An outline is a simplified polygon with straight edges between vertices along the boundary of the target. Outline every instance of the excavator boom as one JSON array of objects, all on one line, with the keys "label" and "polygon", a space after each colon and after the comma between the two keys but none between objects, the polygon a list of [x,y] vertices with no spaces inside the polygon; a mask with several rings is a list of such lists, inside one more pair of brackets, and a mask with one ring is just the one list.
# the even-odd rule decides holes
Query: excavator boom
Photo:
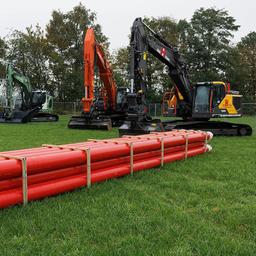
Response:
[{"label": "excavator boom", "polygon": [[85,96],[82,100],[83,105],[83,109],[85,113],[89,113],[91,110],[94,98],[94,72],[95,52],[95,46],[96,42],[95,39],[94,30],[92,29],[88,29],[84,40],[84,78]]},{"label": "excavator boom", "polygon": [[104,52],[102,46],[98,44],[96,44],[97,64],[97,65],[99,69],[99,74],[100,78],[104,85],[104,87],[106,91],[107,99],[109,107],[110,110],[115,111],[116,109],[116,102],[117,86],[113,78],[113,75],[111,67],[109,62],[106,57]]},{"label": "excavator boom", "polygon": [[147,56],[149,52],[151,54],[167,66],[169,71],[169,75],[177,87],[183,98],[184,106],[184,114],[189,115],[192,111],[193,94],[193,90],[190,82],[188,76],[185,62],[181,56],[176,48],[167,42],[143,22],[141,18],[137,18],[134,22],[132,27],[131,38],[131,79],[137,92],[140,90],[146,91],[147,87]]}]

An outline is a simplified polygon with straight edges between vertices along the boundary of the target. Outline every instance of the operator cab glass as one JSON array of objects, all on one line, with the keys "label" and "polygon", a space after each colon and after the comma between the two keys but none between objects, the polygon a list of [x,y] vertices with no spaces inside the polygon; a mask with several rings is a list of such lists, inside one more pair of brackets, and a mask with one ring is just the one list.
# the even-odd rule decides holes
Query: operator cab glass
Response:
[{"label": "operator cab glass", "polygon": [[35,107],[39,106],[39,107],[45,103],[46,99],[46,92],[40,91],[33,91],[32,93],[32,97],[31,102],[33,107]]},{"label": "operator cab glass", "polygon": [[209,82],[205,83],[201,82],[203,83],[197,83],[194,88],[194,100],[193,117],[196,118],[200,118],[204,119],[212,117],[212,114],[217,110],[219,105],[224,98],[226,94],[225,90],[225,86],[223,83],[219,82]]},{"label": "operator cab glass", "polygon": [[117,91],[117,98],[116,96],[117,99],[116,100],[117,104],[121,104],[122,103],[123,95],[124,97],[123,92],[124,91],[119,91],[121,90]]},{"label": "operator cab glass", "polygon": [[218,106],[221,102],[225,96],[226,92],[225,94],[225,89],[223,84],[219,84],[219,83],[217,84],[213,84],[212,91],[212,108],[214,108]]},{"label": "operator cab glass", "polygon": [[121,104],[123,101],[123,97],[129,92],[129,88],[124,87],[120,87],[118,88],[117,89],[117,94],[116,98],[117,98],[116,100],[117,104]]},{"label": "operator cab glass", "polygon": [[210,103],[209,105],[210,100],[210,96],[211,86],[208,84],[197,84],[195,87],[195,93],[193,114],[211,113],[210,112]]}]

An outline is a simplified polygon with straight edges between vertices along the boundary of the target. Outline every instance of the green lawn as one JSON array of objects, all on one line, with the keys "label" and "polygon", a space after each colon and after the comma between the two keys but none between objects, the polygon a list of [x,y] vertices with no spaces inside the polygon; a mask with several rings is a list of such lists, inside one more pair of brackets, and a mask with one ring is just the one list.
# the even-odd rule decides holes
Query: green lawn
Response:
[{"label": "green lawn", "polygon": [[[40,201],[29,203],[27,207],[19,206],[0,211],[0,255],[133,255],[256,255],[256,135],[249,137],[216,137],[212,142],[214,152],[183,161],[168,164],[160,171],[156,169],[138,173],[131,177],[126,177],[95,185],[90,190],[82,189]],[[118,136],[117,129],[110,132],[69,130],[66,126],[69,117],[62,117],[59,123],[46,124],[0,125],[0,151],[38,146],[44,143],[59,144],[82,141],[92,137],[98,139]],[[237,121],[250,124],[256,130],[256,117],[245,117]]]}]

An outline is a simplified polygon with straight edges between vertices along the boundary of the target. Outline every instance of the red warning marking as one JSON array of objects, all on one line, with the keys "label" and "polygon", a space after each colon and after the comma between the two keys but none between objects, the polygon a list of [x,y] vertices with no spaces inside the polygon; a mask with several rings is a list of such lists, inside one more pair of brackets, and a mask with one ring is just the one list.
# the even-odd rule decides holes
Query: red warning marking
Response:
[{"label": "red warning marking", "polygon": [[165,57],[166,55],[166,49],[164,48],[162,48],[160,52],[161,56]]}]

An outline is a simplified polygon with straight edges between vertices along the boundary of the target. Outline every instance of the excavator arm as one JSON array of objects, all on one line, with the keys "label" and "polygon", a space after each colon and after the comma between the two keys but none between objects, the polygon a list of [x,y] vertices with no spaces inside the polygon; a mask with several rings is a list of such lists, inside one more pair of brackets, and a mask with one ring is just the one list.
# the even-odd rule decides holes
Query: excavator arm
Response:
[{"label": "excavator arm", "polygon": [[113,78],[113,75],[110,64],[106,57],[103,49],[101,45],[96,42],[95,36],[93,28],[87,30],[84,42],[84,78],[85,96],[82,100],[83,105],[83,109],[85,113],[92,113],[93,109],[94,99],[95,101],[94,88],[94,70],[95,64],[98,66],[100,79],[103,83],[105,92],[106,90],[108,108],[111,110],[115,110],[116,106],[116,84]]},{"label": "excavator arm", "polygon": [[8,64],[7,67],[7,77],[6,75],[7,87],[6,93],[7,99],[7,109],[8,107],[11,111],[14,109],[13,90],[15,84],[17,84],[21,87],[22,91],[22,108],[26,109],[27,108],[29,107],[31,103],[31,99],[32,89],[29,78],[23,75],[15,69],[13,68],[11,64]]},{"label": "excavator arm", "polygon": [[84,61],[84,78],[85,96],[82,100],[83,105],[83,109],[85,113],[90,113],[92,106],[94,98],[94,73],[95,53],[95,37],[93,29],[88,29],[84,40],[84,57],[83,55]]},{"label": "excavator arm", "polygon": [[181,111],[184,118],[191,116],[193,99],[193,91],[187,74],[185,62],[184,61],[179,54],[176,48],[171,45],[163,39],[143,22],[141,18],[137,18],[134,22],[131,31],[130,48],[131,46],[130,63],[131,93],[127,95],[127,121],[119,129],[119,135],[148,133],[154,131],[163,131],[163,126],[160,119],[155,119],[153,120],[147,112],[146,100],[147,96],[147,90],[148,86],[147,81],[147,58],[149,52],[151,54],[167,66],[169,70],[169,74],[179,91],[182,97],[183,101],[181,105]]},{"label": "excavator arm", "polygon": [[102,46],[98,44],[96,44],[97,65],[99,69],[99,73],[101,81],[103,82],[105,91],[106,91],[108,104],[109,109],[113,111],[116,109],[116,99],[117,87],[115,82],[113,78],[113,73],[109,62],[106,57],[104,52]]},{"label": "excavator arm", "polygon": [[170,76],[182,96],[184,100],[184,111],[191,111],[193,100],[193,92],[191,84],[188,78],[186,67],[185,63],[183,59],[179,54],[176,48],[171,45],[162,38],[143,22],[141,18],[136,18],[132,26],[131,39],[131,86],[137,92],[141,90],[146,92],[147,86],[147,58],[148,52],[154,56],[168,67]]}]

